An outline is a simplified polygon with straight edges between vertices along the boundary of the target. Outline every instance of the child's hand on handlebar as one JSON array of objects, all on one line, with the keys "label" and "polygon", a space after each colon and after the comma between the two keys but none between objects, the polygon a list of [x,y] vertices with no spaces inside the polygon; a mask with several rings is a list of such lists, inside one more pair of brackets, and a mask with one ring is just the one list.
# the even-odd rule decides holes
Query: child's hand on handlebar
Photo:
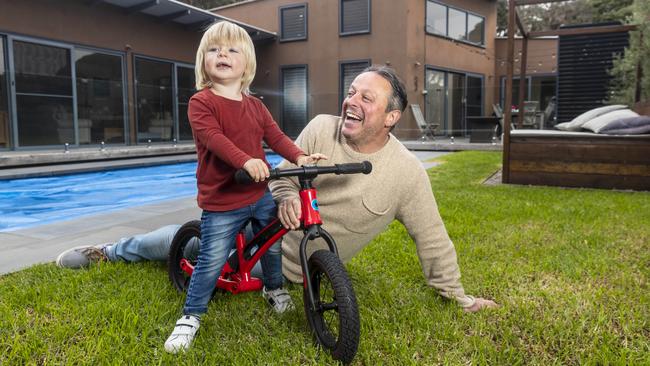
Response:
[{"label": "child's hand on handlebar", "polygon": [[307,155],[301,155],[297,160],[296,165],[301,166],[308,164],[312,164],[315,163],[320,160],[326,160],[329,158],[323,154],[319,153],[313,153],[315,154]]},{"label": "child's hand on handlebar", "polygon": [[244,163],[243,168],[251,177],[255,182],[259,182],[264,180],[270,176],[268,166],[263,160],[254,158],[249,160]]}]

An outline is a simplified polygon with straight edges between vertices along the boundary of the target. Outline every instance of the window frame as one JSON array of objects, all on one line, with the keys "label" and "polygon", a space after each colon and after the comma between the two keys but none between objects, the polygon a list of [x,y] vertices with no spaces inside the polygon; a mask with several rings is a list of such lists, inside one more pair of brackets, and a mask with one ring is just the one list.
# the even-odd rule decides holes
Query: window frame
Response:
[{"label": "window frame", "polygon": [[[343,28],[344,27],[343,20],[343,2],[346,0],[339,0],[339,36],[341,37],[359,35],[367,34],[371,34],[372,24],[372,4],[371,0],[367,0],[368,15],[367,30],[351,31],[345,32]],[[357,0],[362,1],[364,0]]]},{"label": "window frame", "polygon": [[341,112],[342,103],[345,98],[345,92],[347,92],[343,90],[343,81],[344,77],[343,73],[343,69],[345,65],[366,63],[368,67],[372,65],[370,58],[366,59],[362,59],[350,60],[339,61],[339,88],[338,86],[339,92],[339,112]]},{"label": "window frame", "polygon": [[306,115],[307,120],[309,120],[310,113],[309,92],[310,88],[309,77],[309,64],[288,64],[286,65],[280,65],[279,80],[279,84],[281,92],[280,99],[280,126],[283,132],[286,134],[285,123],[284,98],[284,71],[288,69],[301,69],[301,68],[305,70],[305,87],[306,99],[305,103]]},{"label": "window frame", "polygon": [[[436,0],[426,0],[424,5],[425,7],[424,11],[425,19],[425,34],[446,39],[449,40],[463,43],[477,47],[486,48],[485,30],[486,16],[457,7],[446,4]],[[428,17],[427,8],[429,3],[433,3],[442,6],[446,8],[445,16],[446,22],[446,30],[444,35],[437,33],[428,31]],[[449,10],[451,9],[465,13],[465,39],[460,39],[449,36]],[[481,43],[472,42],[467,39],[469,32],[468,26],[469,22],[469,15],[471,15],[482,19],[483,29]]]},{"label": "window frame", "polygon": [[[308,40],[308,3],[301,3],[299,4],[294,4],[282,6],[278,7],[279,29],[279,43],[287,42],[300,41],[304,41]],[[295,8],[304,8],[304,37],[291,37],[283,38],[283,26],[284,24],[283,11],[288,9],[292,9]]]},{"label": "window frame", "polygon": [[12,149],[14,145],[13,124],[13,120],[11,96],[12,93],[9,85],[13,85],[10,81],[12,74],[9,69],[10,68],[8,54],[9,54],[7,38],[5,34],[0,33],[0,47],[3,51],[0,56],[5,68],[5,85],[3,85],[6,91],[6,99],[5,101],[7,109],[7,125],[6,129],[7,133],[6,137],[8,140],[5,145],[5,147],[0,147],[0,151],[7,151]]},{"label": "window frame", "polygon": [[[121,58],[122,76],[121,74],[122,82],[122,106],[124,122],[123,121],[124,137],[124,143],[118,144],[106,144],[107,146],[116,145],[114,146],[128,145],[130,140],[129,118],[128,101],[127,71],[127,62],[125,53],[117,51],[103,49],[94,47],[84,46],[75,46],[72,55],[74,62],[74,52],[77,50],[94,52],[113,56],[117,56]],[[73,63],[75,70],[75,89],[76,87],[76,62]],[[78,101],[75,94],[75,108]],[[75,114],[75,119],[78,119],[78,111]]]}]

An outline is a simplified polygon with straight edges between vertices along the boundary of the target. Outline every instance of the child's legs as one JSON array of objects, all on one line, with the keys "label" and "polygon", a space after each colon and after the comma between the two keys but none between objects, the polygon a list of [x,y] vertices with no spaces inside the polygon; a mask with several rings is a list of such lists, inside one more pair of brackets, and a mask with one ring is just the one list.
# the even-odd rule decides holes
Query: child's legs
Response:
[{"label": "child's legs", "polygon": [[[261,258],[264,285],[269,291],[281,287],[283,283],[281,251],[281,243],[278,241],[268,249],[266,253]],[[264,226],[268,225],[271,221],[277,217],[277,208],[272,198],[271,194],[267,191],[263,197],[252,206],[253,222],[253,231],[257,234]]]},{"label": "child's legs", "polygon": [[185,305],[182,314],[203,315],[207,310],[207,306],[216,285],[216,281],[221,272],[229,253],[234,246],[235,236],[249,217],[247,208],[223,212],[203,211],[201,222],[201,230],[200,253],[189,284]]}]

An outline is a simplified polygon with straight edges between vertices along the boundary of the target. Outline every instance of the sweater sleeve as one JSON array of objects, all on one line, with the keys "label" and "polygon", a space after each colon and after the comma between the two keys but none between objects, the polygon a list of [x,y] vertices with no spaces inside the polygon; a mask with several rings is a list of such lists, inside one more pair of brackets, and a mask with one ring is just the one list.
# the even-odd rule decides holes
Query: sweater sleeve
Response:
[{"label": "sweater sleeve", "polygon": [[277,123],[273,119],[270,113],[264,104],[259,101],[256,101],[258,105],[258,109],[261,116],[264,133],[264,140],[272,150],[291,162],[296,163],[298,158],[302,155],[306,155],[295,143],[282,132]]},{"label": "sweater sleeve", "polygon": [[437,206],[426,171],[418,167],[418,172],[409,188],[409,194],[404,195],[404,199],[398,208],[396,218],[403,223],[409,234],[415,242],[418,256],[427,284],[435,289],[444,297],[456,300],[463,307],[473,306],[474,298],[466,295],[460,280],[460,271],[457,261],[457,257],[454,245],[449,238],[438,210]]},{"label": "sweater sleeve", "polygon": [[188,110],[188,115],[192,130],[197,140],[220,159],[236,169],[242,168],[245,162],[251,159],[251,156],[247,154],[236,146],[231,140],[224,135],[221,123],[216,118],[208,106],[200,98],[192,97],[189,103]]}]

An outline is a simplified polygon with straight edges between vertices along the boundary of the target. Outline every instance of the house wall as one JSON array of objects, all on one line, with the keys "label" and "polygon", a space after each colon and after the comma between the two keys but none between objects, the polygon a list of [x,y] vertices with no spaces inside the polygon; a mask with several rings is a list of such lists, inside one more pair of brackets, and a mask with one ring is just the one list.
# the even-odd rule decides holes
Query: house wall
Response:
[{"label": "house wall", "polygon": [[[312,0],[302,1],[280,0],[260,0],[214,9],[217,14],[272,31],[279,32],[279,7],[294,4],[307,4],[308,39],[304,41],[286,42],[277,42],[257,48],[258,62],[258,72],[254,82],[255,90],[263,96],[267,105],[277,120],[280,115],[280,69],[282,65],[303,64],[308,65],[309,117],[322,113],[338,114],[339,109],[339,61],[369,60],[374,64],[385,64],[394,68],[404,81],[407,87],[409,102],[424,105],[423,89],[426,65],[444,69],[483,74],[486,87],[484,99],[486,105],[491,105],[493,95],[494,69],[494,30],[496,26],[496,1],[455,0],[442,2],[486,17],[485,30],[485,48],[453,41],[449,39],[425,34],[425,0],[385,1],[371,0],[371,34],[339,36],[339,2],[334,0]],[[410,110],[406,110],[395,132],[399,137],[414,137],[420,135]]]},{"label": "house wall", "polygon": [[86,1],[56,1],[42,0],[22,1],[0,0],[0,34],[32,37],[40,41],[51,41],[116,51],[125,55],[128,105],[128,115],[131,143],[135,143],[135,114],[134,91],[134,55],[152,57],[190,64],[194,63],[195,54],[201,35],[199,31],[186,29],[179,25],[161,22],[142,14],[125,14],[122,9],[101,3],[93,5]]}]

